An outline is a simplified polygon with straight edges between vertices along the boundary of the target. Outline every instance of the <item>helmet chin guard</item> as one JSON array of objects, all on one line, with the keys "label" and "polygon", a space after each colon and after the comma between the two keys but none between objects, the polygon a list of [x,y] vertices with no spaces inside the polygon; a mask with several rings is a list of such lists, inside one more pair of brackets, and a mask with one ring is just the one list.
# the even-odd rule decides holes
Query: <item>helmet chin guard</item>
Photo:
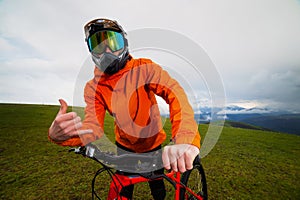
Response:
[{"label": "helmet chin guard", "polygon": [[115,73],[122,69],[125,65],[129,57],[129,53],[128,50],[124,50],[119,56],[117,56],[111,53],[104,52],[100,58],[92,53],[92,59],[96,66],[97,67],[102,71],[105,73],[110,74],[110,75]]}]

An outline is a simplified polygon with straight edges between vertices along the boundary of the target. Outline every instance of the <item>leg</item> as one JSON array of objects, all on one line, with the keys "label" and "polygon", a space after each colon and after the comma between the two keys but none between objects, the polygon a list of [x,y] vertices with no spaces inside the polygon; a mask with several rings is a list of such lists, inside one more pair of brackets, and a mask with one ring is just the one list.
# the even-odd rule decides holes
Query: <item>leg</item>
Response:
[{"label": "leg", "polygon": [[120,194],[122,197],[126,197],[128,199],[132,199],[134,187],[134,185],[128,185],[130,186],[126,186],[122,188]]},{"label": "leg", "polygon": [[152,197],[153,195],[154,200],[164,200],[165,196],[166,196],[166,192],[165,187],[163,180],[156,180],[154,181],[150,181],[149,184],[151,191]]},{"label": "leg", "polygon": [[[166,192],[165,185],[163,179],[161,179],[159,180],[149,181],[149,185],[151,190],[151,193],[154,199],[155,200],[164,200],[165,196],[166,196]],[[164,173],[164,169],[161,169],[156,171],[154,172],[160,174]]]}]

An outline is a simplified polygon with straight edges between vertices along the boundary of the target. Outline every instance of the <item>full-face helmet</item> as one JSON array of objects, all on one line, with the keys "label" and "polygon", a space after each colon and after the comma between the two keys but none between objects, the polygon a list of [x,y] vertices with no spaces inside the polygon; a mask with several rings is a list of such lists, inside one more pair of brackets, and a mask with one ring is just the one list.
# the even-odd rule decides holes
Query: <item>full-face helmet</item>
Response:
[{"label": "full-face helmet", "polygon": [[115,21],[107,19],[96,19],[87,23],[84,27],[86,38],[87,45],[90,52],[91,52],[92,58],[97,67],[107,74],[113,74],[115,73],[124,67],[129,57],[128,42],[126,37],[126,33],[120,25]]}]

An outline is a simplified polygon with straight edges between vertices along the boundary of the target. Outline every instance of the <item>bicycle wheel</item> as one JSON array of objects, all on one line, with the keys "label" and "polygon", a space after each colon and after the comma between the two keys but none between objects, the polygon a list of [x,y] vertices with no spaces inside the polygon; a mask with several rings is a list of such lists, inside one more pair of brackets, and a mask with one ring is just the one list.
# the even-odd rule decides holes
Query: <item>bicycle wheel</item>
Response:
[{"label": "bicycle wheel", "polygon": [[106,200],[109,193],[109,187],[112,181],[112,177],[114,173],[114,171],[113,170],[106,167],[102,167],[104,168],[100,168],[96,173],[92,181],[92,200],[96,199],[101,200]]},{"label": "bicycle wheel", "polygon": [[[182,176],[181,178],[181,182],[188,188],[192,190],[192,192],[200,196],[203,200],[207,200],[208,198],[207,191],[207,187],[205,175],[204,170],[200,162],[200,160],[199,156],[197,156],[194,161],[193,165],[194,165],[193,169],[185,172]],[[186,189],[181,187],[180,192],[180,200],[190,200],[199,199]]]}]

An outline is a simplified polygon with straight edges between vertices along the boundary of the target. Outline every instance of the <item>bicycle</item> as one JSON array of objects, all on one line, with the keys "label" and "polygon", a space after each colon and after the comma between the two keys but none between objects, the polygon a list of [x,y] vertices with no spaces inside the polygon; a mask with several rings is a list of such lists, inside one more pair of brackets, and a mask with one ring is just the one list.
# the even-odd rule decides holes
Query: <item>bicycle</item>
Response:
[{"label": "bicycle", "polygon": [[[201,200],[207,200],[208,197],[207,192],[207,187],[205,175],[203,167],[200,161],[200,156],[196,157],[193,163],[193,169],[187,171],[182,174],[181,173],[170,170],[165,173],[157,174],[153,172],[162,166],[161,151],[152,153],[148,155],[133,153],[129,153],[119,155],[109,152],[100,151],[96,146],[90,144],[84,147],[75,148],[68,150],[95,160],[103,166],[96,172],[92,182],[92,198],[113,200],[114,199],[123,199],[120,194],[123,187],[131,184],[135,184],[143,182],[148,182],[152,180],[164,179],[170,183],[174,187],[175,191],[174,200],[192,200],[196,199]],[[95,183],[97,176],[106,171],[111,179],[108,195],[104,198],[100,198],[100,197],[95,190]],[[121,172],[134,172],[134,175],[125,175]]]}]

